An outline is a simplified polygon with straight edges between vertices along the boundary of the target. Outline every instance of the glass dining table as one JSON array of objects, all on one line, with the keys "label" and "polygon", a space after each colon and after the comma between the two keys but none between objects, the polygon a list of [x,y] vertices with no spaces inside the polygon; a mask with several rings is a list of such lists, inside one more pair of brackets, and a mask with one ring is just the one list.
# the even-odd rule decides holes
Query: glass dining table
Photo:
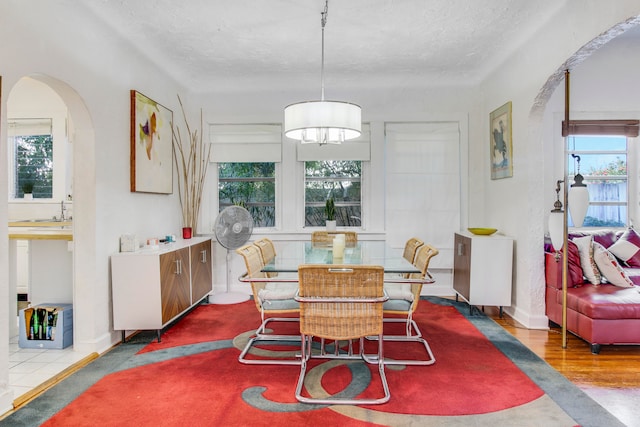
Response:
[{"label": "glass dining table", "polygon": [[262,272],[294,273],[298,271],[298,266],[304,264],[349,265],[382,265],[385,273],[400,276],[405,273],[420,273],[420,271],[403,257],[401,249],[392,249],[383,241],[359,241],[352,245],[347,244],[344,249],[344,253],[342,258],[333,257],[333,245],[313,243],[309,241],[295,241],[281,245],[275,258],[262,268]]}]

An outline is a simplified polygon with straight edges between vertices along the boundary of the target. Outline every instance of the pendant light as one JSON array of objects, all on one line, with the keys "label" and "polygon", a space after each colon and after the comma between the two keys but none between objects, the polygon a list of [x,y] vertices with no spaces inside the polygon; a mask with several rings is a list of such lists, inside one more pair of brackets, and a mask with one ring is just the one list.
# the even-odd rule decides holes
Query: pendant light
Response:
[{"label": "pendant light", "polygon": [[325,100],[324,93],[324,32],[328,11],[328,0],[326,0],[325,8],[321,15],[322,40],[321,75],[321,99],[314,101],[304,101],[287,106],[284,111],[284,134],[289,138],[297,140],[304,144],[309,143],[317,143],[321,145],[330,144],[338,144],[361,135],[361,107],[355,104],[341,101],[331,101]]},{"label": "pendant light", "polygon": [[562,203],[559,194],[561,189],[560,184],[564,182],[561,180],[557,180],[556,196],[556,200],[554,204],[554,208],[549,215],[548,223],[549,233],[552,245],[557,254],[562,250],[564,243],[564,212]]},{"label": "pendant light", "polygon": [[583,224],[589,204],[589,193],[586,184],[583,183],[584,178],[580,173],[580,156],[573,154],[570,155],[577,160],[577,172],[574,178],[575,183],[571,185],[568,194],[568,206],[572,221],[575,227],[581,227]]}]

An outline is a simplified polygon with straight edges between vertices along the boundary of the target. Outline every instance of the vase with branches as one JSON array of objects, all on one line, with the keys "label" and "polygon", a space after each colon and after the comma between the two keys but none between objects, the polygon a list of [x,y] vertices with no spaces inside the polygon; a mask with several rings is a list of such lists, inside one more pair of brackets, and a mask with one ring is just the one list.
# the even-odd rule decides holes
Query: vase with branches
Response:
[{"label": "vase with branches", "polygon": [[187,238],[191,236],[190,232],[196,229],[199,217],[202,195],[210,159],[211,145],[203,143],[203,124],[202,109],[200,113],[200,128],[192,130],[186,115],[182,101],[178,95],[178,99],[183,116],[186,134],[183,134],[178,126],[172,123],[172,131],[174,150],[174,159],[178,174],[178,193],[182,211],[183,227],[187,229],[183,233],[183,237]]}]

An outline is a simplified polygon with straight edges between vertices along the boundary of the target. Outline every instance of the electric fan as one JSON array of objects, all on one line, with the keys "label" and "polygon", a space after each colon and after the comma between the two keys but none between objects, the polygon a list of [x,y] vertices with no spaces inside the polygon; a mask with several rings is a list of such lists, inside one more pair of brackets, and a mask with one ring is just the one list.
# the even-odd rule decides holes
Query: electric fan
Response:
[{"label": "electric fan", "polygon": [[227,249],[226,262],[227,271],[226,274],[226,293],[214,294],[210,299],[210,303],[217,304],[230,304],[242,302],[249,299],[249,295],[243,293],[230,291],[230,280],[231,274],[230,261],[231,251],[243,246],[249,239],[252,233],[253,227],[253,220],[249,212],[244,207],[233,205],[222,210],[216,219],[214,227],[215,236],[218,242]]}]

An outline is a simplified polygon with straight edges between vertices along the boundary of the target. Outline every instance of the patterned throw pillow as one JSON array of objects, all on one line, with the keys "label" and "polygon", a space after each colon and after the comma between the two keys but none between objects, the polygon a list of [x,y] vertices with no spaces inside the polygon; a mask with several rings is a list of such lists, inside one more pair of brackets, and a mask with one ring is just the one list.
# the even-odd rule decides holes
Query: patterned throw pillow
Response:
[{"label": "patterned throw pillow", "polygon": [[630,267],[640,267],[640,236],[634,231],[636,230],[630,228],[612,245],[608,249],[611,253],[624,262]]},{"label": "patterned throw pillow", "polygon": [[595,261],[601,273],[608,282],[619,287],[633,287],[634,285],[613,254],[612,254],[603,246],[597,242],[593,242],[594,256]]},{"label": "patterned throw pillow", "polygon": [[588,235],[583,237],[576,237],[572,239],[578,248],[582,270],[584,275],[591,284],[597,285],[601,283],[601,275],[593,257],[594,252],[593,249],[593,239],[591,235]]}]

